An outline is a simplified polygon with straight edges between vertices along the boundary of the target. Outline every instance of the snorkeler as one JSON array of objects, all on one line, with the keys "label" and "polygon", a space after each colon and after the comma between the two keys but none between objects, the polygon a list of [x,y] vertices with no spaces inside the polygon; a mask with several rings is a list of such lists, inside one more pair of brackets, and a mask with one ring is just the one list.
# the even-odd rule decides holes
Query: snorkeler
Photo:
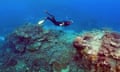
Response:
[{"label": "snorkeler", "polygon": [[67,21],[57,21],[54,16],[49,13],[46,11],[45,13],[48,15],[50,15],[44,19],[46,20],[42,20],[38,22],[38,24],[42,24],[44,21],[49,20],[55,25],[58,26],[68,26],[72,23],[74,22],[70,20],[69,21],[65,20]]}]

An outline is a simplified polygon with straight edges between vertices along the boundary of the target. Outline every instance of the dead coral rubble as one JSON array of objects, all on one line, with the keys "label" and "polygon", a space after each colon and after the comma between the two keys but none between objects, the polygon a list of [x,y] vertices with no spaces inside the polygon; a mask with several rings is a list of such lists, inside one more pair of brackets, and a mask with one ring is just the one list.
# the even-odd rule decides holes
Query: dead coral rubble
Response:
[{"label": "dead coral rubble", "polygon": [[[86,38],[86,34],[85,36],[80,36],[75,39],[73,43],[73,45],[76,49],[77,50],[77,54],[74,60],[77,62],[78,66],[79,66],[84,69],[86,69],[86,72],[120,72],[120,34],[115,32],[102,32],[104,33],[100,32],[100,33],[98,32],[97,34],[97,31],[95,36],[92,32],[90,36],[88,35],[87,37],[90,39],[84,39]],[[91,37],[92,36],[94,37]]]}]

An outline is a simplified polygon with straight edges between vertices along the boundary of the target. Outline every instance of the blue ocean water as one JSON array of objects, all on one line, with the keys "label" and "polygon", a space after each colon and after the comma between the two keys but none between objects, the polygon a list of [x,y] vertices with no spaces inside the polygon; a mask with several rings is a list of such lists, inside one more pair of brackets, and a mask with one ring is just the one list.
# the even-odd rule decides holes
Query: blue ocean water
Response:
[{"label": "blue ocean water", "polygon": [[[90,61],[90,63],[88,63],[86,58],[86,62],[82,63],[79,63],[80,58],[77,57],[83,57],[82,53],[82,49],[78,49],[78,52],[76,46],[76,53],[73,49],[74,45],[73,39],[79,35],[73,31],[77,32],[90,31],[94,29],[112,29],[119,32],[120,30],[120,0],[0,0],[0,49],[1,47],[0,54],[1,57],[0,62],[0,72],[11,72],[15,71],[18,72],[37,71],[42,71],[42,66],[43,68],[43,72],[45,68],[46,72],[50,72],[49,71],[53,72],[51,69],[55,70],[53,68],[57,65],[56,69],[62,68],[62,65],[64,65],[64,69],[66,65],[70,65],[73,70],[73,71],[70,72],[76,72],[78,70],[77,65],[74,66],[74,61],[72,64],[72,59],[74,58],[74,54],[75,52],[75,57],[77,62],[75,64],[77,64],[81,67],[79,64],[86,64],[82,67],[84,68],[88,65],[90,70],[90,68],[89,64],[92,63],[91,68],[93,68],[93,66],[94,62]],[[40,27],[29,26],[30,27],[28,30],[28,26],[23,27],[22,28],[15,32],[15,35],[11,33],[14,30],[18,27],[23,25],[24,24],[28,23],[37,24],[39,20],[45,19],[44,18],[49,15],[45,15],[45,11],[47,11],[55,16],[57,20],[72,20],[73,22],[72,24],[66,27],[59,27],[60,28],[64,30],[66,30],[66,32],[61,31],[52,31],[54,30],[48,31],[47,30],[43,31]],[[80,48],[84,47],[85,43],[87,45],[86,48],[95,48],[91,45],[91,46],[88,44],[92,44],[96,41],[95,46],[98,45],[102,48],[101,44],[102,45],[104,45],[103,37],[104,36],[101,32],[100,36],[96,36],[93,40],[94,41],[87,42],[87,39],[90,40],[94,34],[89,35],[83,38],[82,37],[83,42],[83,46],[81,42]],[[106,40],[111,41],[109,44],[109,42],[108,42],[106,47],[115,48],[115,54],[117,51],[116,47],[117,49],[119,46],[119,41],[116,39],[120,39],[119,34],[114,33],[110,33],[112,39],[113,40],[109,40],[106,36]],[[59,28],[49,21],[46,21],[44,24],[46,28],[48,27],[56,29],[58,29]],[[78,41],[81,40],[80,36],[79,38],[78,36]],[[23,28],[23,31],[25,28],[25,32],[21,32]],[[8,36],[5,41],[5,36],[7,36],[8,34]],[[98,42],[103,42],[103,43],[98,44]],[[112,42],[112,41],[117,41],[116,42],[116,43]],[[85,56],[87,52],[88,51],[85,51]],[[46,70],[50,67],[50,70]],[[69,66],[68,67],[67,66],[69,72]],[[84,40],[86,41],[84,44]],[[111,54],[110,52],[110,56],[112,56]],[[96,57],[99,58],[95,60],[97,60],[100,58]],[[100,65],[99,62],[98,65]],[[114,68],[118,66],[113,67]],[[90,52],[92,51],[91,49]],[[107,56],[109,55],[108,53]],[[82,61],[84,60],[83,58]],[[112,60],[111,58],[110,61]],[[88,64],[85,63],[87,62]],[[4,70],[6,71],[1,71]]]},{"label": "blue ocean water", "polygon": [[[120,31],[120,11],[120,1],[118,0],[1,0],[0,3],[0,34],[1,36],[6,34],[10,32],[17,27],[27,22],[36,23],[40,19],[46,17],[46,14],[43,12],[46,10],[55,15],[58,20],[63,20],[67,18],[71,19],[75,22],[74,23],[67,27],[65,27],[65,29],[76,30],[74,31],[80,32],[84,30],[100,29],[105,28],[110,28],[116,31]],[[53,25],[52,23],[48,22],[45,24],[49,26]]]}]

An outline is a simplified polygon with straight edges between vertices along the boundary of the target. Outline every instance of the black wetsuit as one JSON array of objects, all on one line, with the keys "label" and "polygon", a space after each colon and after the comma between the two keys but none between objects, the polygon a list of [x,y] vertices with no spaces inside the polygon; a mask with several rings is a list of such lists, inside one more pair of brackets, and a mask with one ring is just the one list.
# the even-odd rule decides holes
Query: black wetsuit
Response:
[{"label": "black wetsuit", "polygon": [[51,17],[47,17],[47,19],[51,21],[53,23],[55,24],[53,25],[60,26],[67,26],[71,24],[71,22],[69,21],[57,21],[54,16],[50,14],[47,12],[46,13]]}]

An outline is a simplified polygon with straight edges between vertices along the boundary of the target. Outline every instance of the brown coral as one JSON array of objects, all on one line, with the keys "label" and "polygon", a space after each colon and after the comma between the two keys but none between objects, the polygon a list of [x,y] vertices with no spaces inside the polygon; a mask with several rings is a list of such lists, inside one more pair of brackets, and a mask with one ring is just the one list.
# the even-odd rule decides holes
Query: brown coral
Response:
[{"label": "brown coral", "polygon": [[73,43],[73,46],[76,48],[78,57],[80,56],[81,57],[82,55],[82,58],[78,58],[80,63],[78,64],[82,64],[83,68],[89,70],[86,72],[119,72],[120,70],[120,65],[116,64],[119,63],[120,63],[119,59],[120,61],[120,34],[119,34],[115,32],[107,32],[103,34],[104,35],[100,37],[102,38],[97,38],[97,35],[93,37],[86,36],[86,35],[82,37],[77,37]]}]

